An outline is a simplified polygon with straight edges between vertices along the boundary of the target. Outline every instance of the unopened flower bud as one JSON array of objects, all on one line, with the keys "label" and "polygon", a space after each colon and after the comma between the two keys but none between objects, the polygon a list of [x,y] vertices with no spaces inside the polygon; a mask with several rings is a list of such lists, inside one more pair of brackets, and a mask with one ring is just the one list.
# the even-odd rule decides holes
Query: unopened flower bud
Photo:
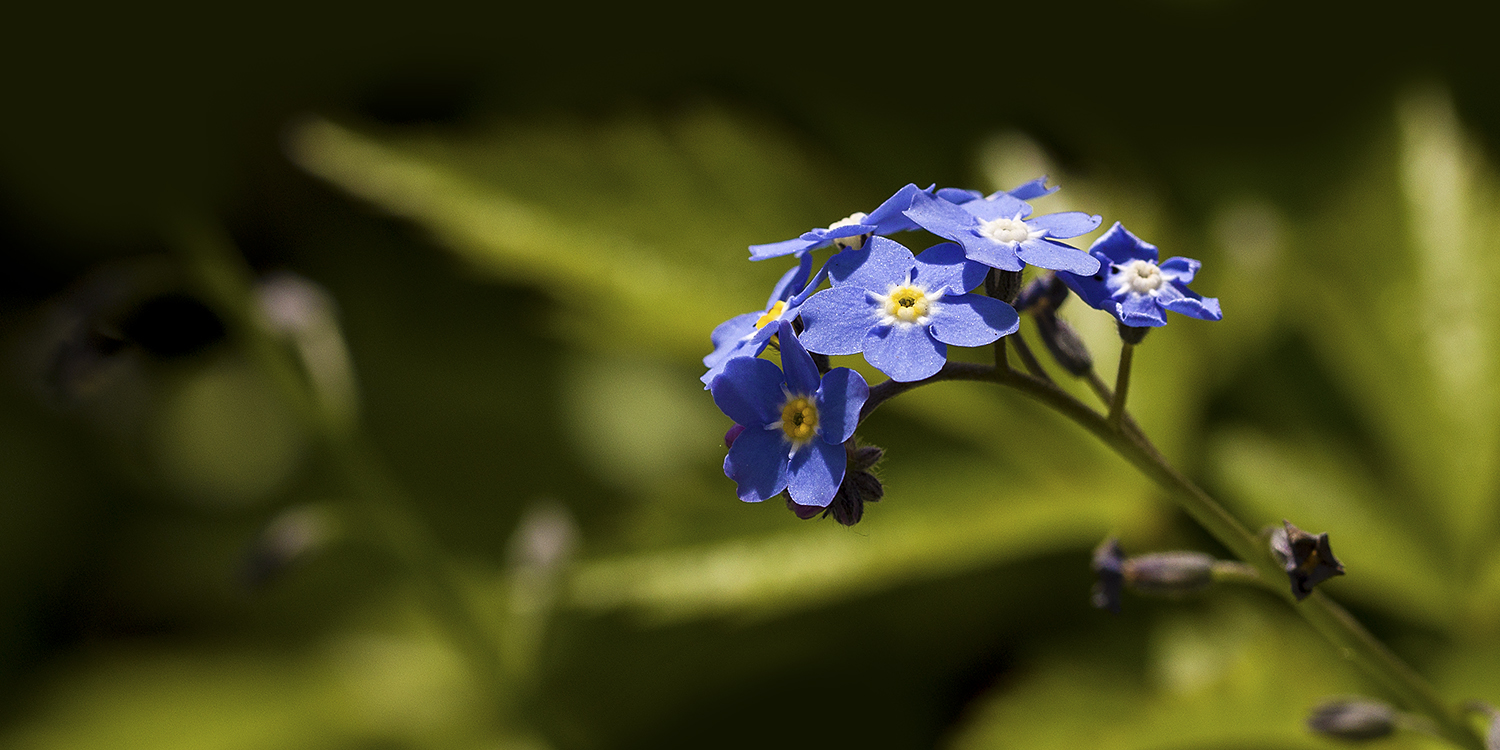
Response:
[{"label": "unopened flower bud", "polygon": [[1284,520],[1282,529],[1273,530],[1271,537],[1271,549],[1287,572],[1295,598],[1300,601],[1310,595],[1316,585],[1332,577],[1346,574],[1344,568],[1331,551],[1327,532],[1313,536]]},{"label": "unopened flower bud", "polygon": [[1020,312],[1043,310],[1057,310],[1066,300],[1069,294],[1067,286],[1051,272],[1040,275],[1024,287],[1013,306]]},{"label": "unopened flower bud", "polygon": [[1317,707],[1307,721],[1307,725],[1311,731],[1334,738],[1355,741],[1364,741],[1386,737],[1393,733],[1397,726],[1397,714],[1391,706],[1377,701],[1359,698],[1340,698],[1328,701]]},{"label": "unopened flower bud", "polygon": [[1059,318],[1049,309],[1038,308],[1034,316],[1042,341],[1057,363],[1075,377],[1087,375],[1093,368],[1093,362],[1091,354],[1080,336],[1066,321]]}]

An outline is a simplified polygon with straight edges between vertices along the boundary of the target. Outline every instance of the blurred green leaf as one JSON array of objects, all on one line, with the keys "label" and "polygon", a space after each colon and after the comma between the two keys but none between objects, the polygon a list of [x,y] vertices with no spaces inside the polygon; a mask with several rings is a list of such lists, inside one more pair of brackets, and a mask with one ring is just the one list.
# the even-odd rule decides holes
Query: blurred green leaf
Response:
[{"label": "blurred green leaf", "polygon": [[[1006,747],[1129,750],[1180,748],[1331,748],[1339,744],[1309,733],[1303,723],[1313,707],[1328,697],[1367,691],[1349,664],[1341,660],[1294,615],[1255,598],[1218,596],[1202,605],[1178,606],[1154,619],[1148,642],[1108,636],[1091,629],[1076,639],[1058,640],[1019,669],[1023,676],[994,690],[976,706],[950,746],[957,750]],[[1446,748],[1436,740],[1407,733],[1382,742],[1382,748]]]}]

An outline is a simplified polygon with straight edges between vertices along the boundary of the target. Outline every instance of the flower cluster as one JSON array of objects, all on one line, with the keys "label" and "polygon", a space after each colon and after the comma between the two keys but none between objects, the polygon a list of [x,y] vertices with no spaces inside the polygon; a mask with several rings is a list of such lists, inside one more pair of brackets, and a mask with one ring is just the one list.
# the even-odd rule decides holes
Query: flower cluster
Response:
[{"label": "flower cluster", "polygon": [[[1199,263],[1175,257],[1157,267],[1155,247],[1141,242],[1117,224],[1087,251],[1063,242],[1098,229],[1102,217],[1078,212],[1036,214],[1029,202],[1057,191],[1042,178],[990,195],[965,189],[905,186],[868,213],[859,212],[788,240],[749,247],[751,261],[793,256],[798,262],[781,276],[763,308],[735,316],[714,329],[702,379],[719,408],[737,424],[725,437],[730,449],[723,467],[744,501],[757,502],[782,494],[800,518],[831,514],[845,525],[859,521],[865,501],[879,500],[884,490],[870,470],[882,452],[872,446],[855,448],[854,435],[872,391],[862,376],[849,368],[829,366],[829,356],[857,355],[896,384],[913,384],[940,376],[948,362],[949,347],[983,347],[1019,330],[1020,314],[1014,306],[1022,272],[1028,265],[1056,273],[1048,316],[1070,289],[1091,306],[1109,310],[1127,326],[1164,325],[1161,308],[1211,320],[1220,317],[1217,303],[1185,289]],[[917,254],[889,235],[922,231],[940,239]],[[831,246],[834,250],[814,273],[814,252]],[[768,350],[780,352],[781,367],[761,356]],[[1049,316],[1048,331],[1058,329]]]}]

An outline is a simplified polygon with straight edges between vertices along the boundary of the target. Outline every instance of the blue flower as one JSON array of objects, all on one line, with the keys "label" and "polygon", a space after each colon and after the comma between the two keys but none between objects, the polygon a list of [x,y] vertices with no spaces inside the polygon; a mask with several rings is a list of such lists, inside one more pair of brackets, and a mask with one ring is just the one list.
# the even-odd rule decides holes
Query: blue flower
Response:
[{"label": "blue flower", "polygon": [[1124,325],[1137,328],[1157,327],[1166,325],[1165,309],[1203,320],[1220,320],[1222,316],[1218,299],[1202,297],[1187,288],[1201,264],[1196,260],[1176,256],[1158,264],[1158,249],[1153,245],[1143,242],[1117,222],[1090,247],[1089,253],[1102,263],[1098,273],[1078,275],[1070,273],[1058,274],[1065,284],[1091,307],[1108,311]]},{"label": "blue flower", "polygon": [[906,215],[924,229],[962,245],[969,259],[1004,271],[1021,271],[1024,264],[1088,275],[1098,272],[1098,262],[1083,251],[1058,241],[1081,235],[1096,229],[1102,218],[1078,212],[1067,212],[1031,217],[1032,207],[1017,195],[1032,197],[1049,194],[1040,179],[1015,188],[1011,193],[1001,192],[983,197],[971,191],[946,189],[937,195],[915,194]]},{"label": "blue flower", "polygon": [[933,187],[923,190],[909,183],[868,214],[857,212],[824,228],[815,228],[796,238],[775,243],[750,246],[750,259],[754,261],[791,254],[801,254],[832,244],[845,248],[859,248],[871,235],[889,235],[897,232],[914,230],[918,226],[902,213],[910,206],[914,196],[931,192]]},{"label": "blue flower", "polygon": [[734,439],[724,462],[724,473],[738,484],[738,497],[745,502],[761,502],[786,490],[796,505],[826,507],[832,502],[844,478],[847,460],[844,444],[853,435],[870,389],[860,375],[847,368],[835,368],[822,377],[805,348],[799,343],[789,322],[780,321],[776,325],[785,372],[770,361],[751,357],[736,357],[729,360],[710,386],[717,407],[744,428]]},{"label": "blue flower", "polygon": [[806,287],[811,272],[812,256],[803,254],[798,266],[787,271],[777,283],[762,311],[741,314],[718,325],[710,335],[715,350],[703,359],[704,366],[710,368],[700,379],[707,389],[729,360],[739,356],[757,357],[765,348],[777,329],[772,323],[782,320],[791,320],[796,317],[797,311],[792,298]]},{"label": "blue flower", "polygon": [[983,346],[1016,331],[1020,320],[1015,310],[1003,301],[967,292],[981,283],[989,269],[965,259],[963,249],[952,243],[938,244],[915,258],[907,248],[891,240],[875,237],[861,250],[845,251],[828,262],[833,288],[814,294],[800,309],[805,327],[800,340],[811,351],[833,355],[864,353],[867,362],[897,381],[917,381],[937,373],[946,361],[947,345]]}]

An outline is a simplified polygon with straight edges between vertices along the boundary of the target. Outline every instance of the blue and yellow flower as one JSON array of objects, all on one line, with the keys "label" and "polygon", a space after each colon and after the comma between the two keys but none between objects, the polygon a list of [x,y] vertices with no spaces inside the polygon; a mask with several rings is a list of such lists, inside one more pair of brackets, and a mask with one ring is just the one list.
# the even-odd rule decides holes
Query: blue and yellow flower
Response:
[{"label": "blue and yellow flower", "polygon": [[734,438],[724,462],[724,473],[737,483],[738,497],[745,502],[761,502],[786,490],[795,504],[803,506],[826,507],[832,502],[845,476],[847,458],[844,443],[852,437],[870,390],[861,375],[847,368],[834,368],[822,377],[808,352],[797,339],[789,322],[780,321],[776,325],[784,371],[768,360],[750,357],[732,357],[710,385],[716,406],[743,428]]}]

